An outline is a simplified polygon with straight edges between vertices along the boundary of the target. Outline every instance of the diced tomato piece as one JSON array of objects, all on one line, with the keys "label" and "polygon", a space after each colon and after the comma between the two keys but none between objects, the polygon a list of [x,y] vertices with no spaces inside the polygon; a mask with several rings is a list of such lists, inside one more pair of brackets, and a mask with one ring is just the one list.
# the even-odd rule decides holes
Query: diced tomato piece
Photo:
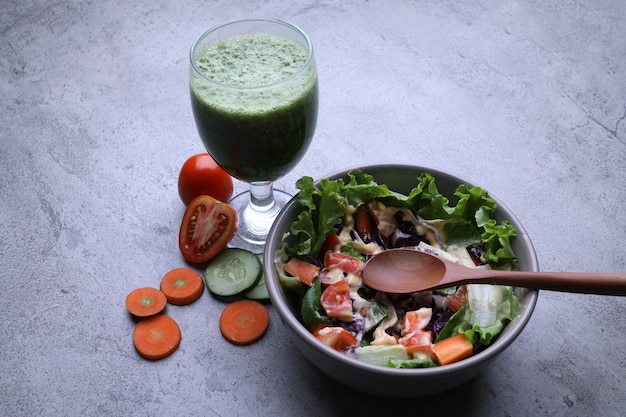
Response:
[{"label": "diced tomato piece", "polygon": [[305,261],[303,261],[297,258],[292,258],[284,267],[285,272],[297,278],[306,285],[311,286],[313,281],[317,276],[320,270],[321,269],[317,266]]},{"label": "diced tomato piece", "polygon": [[399,342],[405,346],[417,346],[432,345],[432,332],[428,330],[416,330],[403,337],[399,339]]},{"label": "diced tomato piece", "polygon": [[314,322],[316,323],[312,323],[309,327],[310,332],[315,335],[319,332],[322,328],[331,326],[331,324],[330,323],[318,322]]},{"label": "diced tomato piece", "polygon": [[402,328],[401,332],[403,336],[411,333],[415,331],[422,330],[426,328],[430,321],[432,316],[432,309],[423,307],[418,310],[414,310],[406,312],[403,321]]},{"label": "diced tomato piece", "polygon": [[431,320],[432,314],[432,309],[424,307],[416,310],[406,312],[403,319],[401,332],[403,336],[399,339],[399,343],[402,344],[410,355],[420,352],[426,354],[431,358],[433,357],[432,348],[432,332],[425,329]]},{"label": "diced tomato piece", "polygon": [[344,273],[341,269],[337,268],[324,268],[320,273],[320,280],[321,284],[327,286],[340,281],[344,280]]},{"label": "diced tomato piece", "polygon": [[359,233],[362,237],[365,242],[370,242],[376,234],[376,224],[373,217],[369,212],[364,206],[360,206],[357,210],[356,215],[356,228]]},{"label": "diced tomato piece", "polygon": [[324,327],[318,331],[314,336],[328,346],[338,351],[343,352],[349,347],[356,346],[358,342],[355,336],[341,327],[331,326],[333,327]]},{"label": "diced tomato piece", "polygon": [[433,358],[432,341],[432,332],[428,330],[416,330],[399,339],[399,343],[402,344],[410,355],[413,355],[418,352],[424,353],[428,355],[429,357]]},{"label": "diced tomato piece", "polygon": [[359,259],[340,252],[335,252],[327,251],[324,260],[325,267],[320,274],[320,281],[325,285],[331,285],[339,281],[344,279],[343,272],[358,275],[362,273],[365,263]]},{"label": "diced tomato piece", "polygon": [[350,295],[350,289],[348,284],[344,279],[325,288],[321,295],[320,302],[326,313],[330,317],[336,318],[343,321],[349,322],[353,321],[352,302]]},{"label": "diced tomato piece", "polygon": [[377,201],[372,202],[368,203],[368,209],[374,220],[376,224],[378,232],[383,238],[387,238],[391,236],[395,231],[397,227],[397,224],[394,218],[395,211],[388,209],[381,203]]},{"label": "diced tomato piece", "polygon": [[338,268],[345,272],[349,273],[360,274],[363,270],[365,263],[359,259],[343,253],[337,252],[327,252],[325,256],[324,262],[326,268]]},{"label": "diced tomato piece", "polygon": [[325,255],[328,251],[333,252],[336,250],[338,250],[338,246],[341,245],[341,241],[338,236],[336,232],[333,231],[327,236],[321,250],[321,255]]},{"label": "diced tomato piece", "polygon": [[455,293],[446,297],[447,301],[447,305],[450,310],[454,312],[458,311],[463,305],[467,303],[467,286],[463,285],[459,287]]}]

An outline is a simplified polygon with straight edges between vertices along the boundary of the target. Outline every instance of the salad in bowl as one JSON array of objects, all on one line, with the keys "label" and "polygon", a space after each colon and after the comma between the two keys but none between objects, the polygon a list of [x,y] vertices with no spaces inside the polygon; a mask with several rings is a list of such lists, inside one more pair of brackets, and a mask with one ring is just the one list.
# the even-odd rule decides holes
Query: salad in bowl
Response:
[{"label": "salad in bowl", "polygon": [[[325,369],[329,358],[346,366],[388,376],[405,372],[407,376],[463,369],[496,353],[510,343],[510,327],[521,330],[534,308],[536,293],[524,289],[486,284],[468,284],[450,288],[406,294],[393,294],[375,290],[363,284],[362,271],[367,260],[384,250],[395,248],[411,248],[432,253],[473,268],[520,269],[520,263],[524,268],[537,269],[533,249],[518,221],[482,188],[435,170],[408,166],[353,168],[315,183],[309,176],[297,181],[298,193],[275,226],[266,249],[266,276],[272,301],[283,321],[297,328],[297,334],[306,340],[305,350],[322,351],[325,357],[319,367],[336,377],[337,368]],[[521,232],[524,245],[518,242]]]}]

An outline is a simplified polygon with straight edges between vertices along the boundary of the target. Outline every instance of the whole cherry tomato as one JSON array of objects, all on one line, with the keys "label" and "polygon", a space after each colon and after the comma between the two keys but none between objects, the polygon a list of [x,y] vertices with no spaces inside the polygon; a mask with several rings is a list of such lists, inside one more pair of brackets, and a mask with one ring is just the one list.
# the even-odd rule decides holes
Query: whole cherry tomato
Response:
[{"label": "whole cherry tomato", "polygon": [[179,195],[184,204],[187,205],[196,197],[202,195],[208,195],[222,202],[227,202],[232,197],[233,191],[233,178],[219,166],[208,153],[200,153],[192,156],[186,160],[181,169],[178,180],[178,187]]},{"label": "whole cherry tomato", "polygon": [[222,251],[233,237],[237,229],[238,216],[233,207],[227,204],[207,195],[201,195],[190,202],[185,211],[179,233],[179,248],[184,258],[188,261],[198,263],[206,262]]}]

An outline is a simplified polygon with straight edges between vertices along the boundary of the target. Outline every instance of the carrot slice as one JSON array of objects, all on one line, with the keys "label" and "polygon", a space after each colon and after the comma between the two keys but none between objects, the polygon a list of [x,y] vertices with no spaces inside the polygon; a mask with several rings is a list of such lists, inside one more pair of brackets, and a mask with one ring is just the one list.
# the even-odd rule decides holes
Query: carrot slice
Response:
[{"label": "carrot slice", "polygon": [[160,289],[166,296],[169,303],[176,305],[188,305],[198,300],[204,292],[204,281],[200,274],[194,269],[182,267],[174,269],[165,274],[160,285]]},{"label": "carrot slice", "polygon": [[265,306],[258,302],[252,300],[244,299],[229,304],[222,312],[219,321],[219,326],[221,333],[226,340],[235,345],[247,345],[258,341],[265,333],[269,324],[269,315]]},{"label": "carrot slice", "polygon": [[138,317],[148,317],[160,313],[165,307],[167,303],[167,298],[163,292],[155,288],[149,287],[142,287],[134,290],[129,293],[126,298],[126,307],[130,313]]},{"label": "carrot slice", "polygon": [[133,334],[133,341],[136,351],[143,357],[150,360],[157,360],[162,359],[172,354],[178,347],[182,338],[180,329],[175,320],[168,316],[164,315],[158,315],[140,320],[136,325]]},{"label": "carrot slice", "polygon": [[444,365],[459,361],[472,355],[473,351],[473,346],[469,339],[463,334],[457,334],[448,338],[433,344],[432,349],[439,365]]}]

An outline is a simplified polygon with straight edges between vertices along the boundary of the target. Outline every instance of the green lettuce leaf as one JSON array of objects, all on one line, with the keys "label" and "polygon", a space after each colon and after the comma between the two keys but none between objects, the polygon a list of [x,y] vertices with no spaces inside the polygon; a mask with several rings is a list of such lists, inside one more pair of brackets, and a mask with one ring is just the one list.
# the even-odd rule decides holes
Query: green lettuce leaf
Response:
[{"label": "green lettuce leaf", "polygon": [[467,288],[468,302],[451,317],[439,334],[435,342],[446,339],[456,334],[463,333],[472,341],[475,351],[490,344],[493,338],[499,334],[507,323],[517,315],[519,301],[513,291],[514,287],[484,284],[477,285],[469,284]]},{"label": "green lettuce leaf", "polygon": [[315,323],[326,323],[330,322],[329,318],[325,315],[320,301],[322,292],[321,283],[318,276],[313,282],[310,288],[303,295],[301,306],[301,317],[304,324],[308,326]]},{"label": "green lettuce leaf", "polygon": [[515,237],[517,233],[515,228],[509,223],[504,221],[499,224],[493,219],[488,219],[482,226],[483,232],[481,236],[485,253],[484,254],[487,262],[495,268],[502,269],[518,270],[519,268],[516,257],[511,246],[511,238]]},{"label": "green lettuce leaf", "polygon": [[484,248],[486,259],[492,268],[507,269],[519,269],[509,240],[516,235],[515,229],[507,222],[498,223],[489,216],[496,210],[496,202],[488,196],[487,191],[479,187],[469,187],[465,184],[460,184],[455,191],[454,196],[457,202],[453,205],[448,198],[440,193],[437,187],[435,178],[429,173],[422,173],[416,179],[416,186],[406,195],[389,190],[387,186],[378,184],[372,176],[360,170],[356,169],[349,172],[347,184],[343,179],[333,180],[324,179],[316,186],[311,177],[303,177],[297,181],[296,186],[299,190],[297,198],[303,209],[283,239],[283,250],[289,254],[317,256],[323,245],[327,235],[340,223],[348,206],[357,207],[372,199],[377,199],[387,206],[406,207],[418,214],[422,219],[443,221],[448,244],[468,245],[479,245]]},{"label": "green lettuce leaf", "polygon": [[286,252],[301,255],[309,255],[316,256],[321,249],[327,236],[337,224],[341,223],[347,205],[357,207],[372,199],[387,196],[392,194],[385,185],[380,185],[375,182],[372,176],[359,170],[349,171],[349,181],[346,185],[342,179],[335,180],[321,179],[319,187],[315,186],[311,177],[303,177],[296,182],[296,187],[300,190],[296,198],[303,208],[297,219],[291,226],[290,231],[283,239],[284,248]]}]

